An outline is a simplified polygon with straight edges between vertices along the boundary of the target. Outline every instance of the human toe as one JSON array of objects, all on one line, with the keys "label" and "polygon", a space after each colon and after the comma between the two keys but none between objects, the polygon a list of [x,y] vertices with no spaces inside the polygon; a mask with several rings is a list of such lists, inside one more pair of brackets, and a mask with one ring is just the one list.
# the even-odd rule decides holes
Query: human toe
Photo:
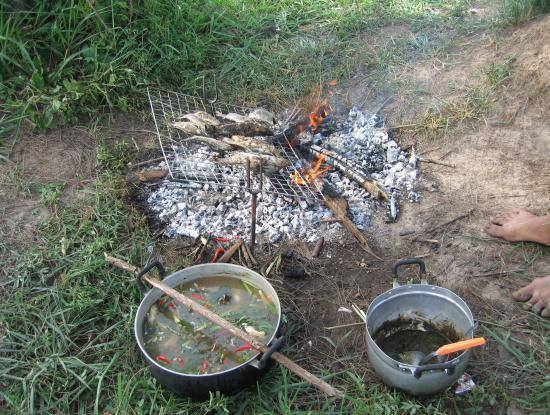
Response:
[{"label": "human toe", "polygon": [[546,305],[544,302],[544,301],[541,300],[537,302],[532,306],[532,311],[536,313],[537,314],[541,314]]},{"label": "human toe", "polygon": [[500,226],[493,224],[489,224],[491,225],[487,225],[484,229],[485,232],[490,235],[496,237],[504,237],[506,232],[502,226]]},{"label": "human toe", "polygon": [[542,317],[549,318],[550,316],[550,305],[547,305],[540,313]]},{"label": "human toe", "polygon": [[529,285],[518,290],[513,293],[512,294],[512,298],[517,301],[525,301],[529,300],[532,296],[533,294],[531,288],[531,284],[529,284]]}]

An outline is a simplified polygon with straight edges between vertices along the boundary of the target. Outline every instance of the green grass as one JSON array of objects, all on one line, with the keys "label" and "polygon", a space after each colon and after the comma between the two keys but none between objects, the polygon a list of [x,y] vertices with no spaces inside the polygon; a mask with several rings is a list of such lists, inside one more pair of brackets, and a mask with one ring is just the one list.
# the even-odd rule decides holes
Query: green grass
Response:
[{"label": "green grass", "polygon": [[237,103],[257,104],[279,107],[305,94],[321,81],[350,78],[359,72],[379,67],[383,70],[389,59],[399,59],[398,55],[375,56],[365,51],[365,34],[373,34],[386,23],[410,25],[413,31],[439,31],[455,27],[474,28],[480,24],[466,17],[467,1],[408,0],[382,1],[328,0],[324,2],[208,0],[181,0],[169,3],[157,2],[95,1],[95,11],[86,0],[35,2],[33,7],[25,7],[23,2],[0,1],[0,137],[6,137],[6,144],[11,144],[23,125],[43,130],[57,123],[74,123],[83,115],[92,115],[105,108],[124,111],[142,104],[140,93],[151,83],[195,94],[200,92],[201,76],[216,76],[224,99]]},{"label": "green grass", "polygon": [[[94,182],[90,198],[67,207],[60,198],[61,186],[35,185],[29,191],[28,196],[47,198],[49,207],[55,207],[55,215],[38,226],[35,244],[22,251],[0,238],[0,258],[4,266],[0,269],[0,294],[3,298],[0,313],[0,413],[121,413],[178,413],[229,414],[270,413],[275,407],[279,413],[368,413],[393,414],[396,410],[409,413],[443,413],[444,399],[440,397],[428,402],[413,400],[400,393],[390,392],[375,384],[366,389],[362,380],[349,369],[334,376],[319,369],[320,375],[350,392],[342,403],[335,403],[319,395],[281,368],[274,368],[257,387],[233,397],[214,395],[205,403],[197,403],[164,391],[149,374],[133,340],[133,319],[141,297],[132,276],[104,265],[103,252],[109,252],[139,265],[147,263],[154,254],[154,245],[144,217],[126,202],[126,185],[119,175],[129,158],[128,146],[122,141],[109,148],[103,145],[98,148],[96,163],[100,173]],[[286,352],[298,360],[303,353],[290,342]],[[23,181],[25,177],[17,177],[12,182]]]},{"label": "green grass", "polygon": [[502,3],[502,7],[498,19],[501,24],[506,25],[517,25],[526,21],[538,15],[550,12],[550,1],[546,0],[504,0]]},{"label": "green grass", "polygon": [[[305,94],[321,81],[332,79],[345,80],[359,73],[367,75],[373,86],[383,88],[391,72],[408,60],[441,53],[446,41],[440,33],[448,31],[469,35],[487,24],[468,17],[469,1],[412,0],[376,1],[328,0],[324,2],[211,0],[166,2],[94,1],[95,12],[85,0],[38,2],[28,9],[0,0],[0,138],[10,145],[21,128],[46,129],[58,124],[73,123],[106,109],[124,111],[140,106],[144,86],[151,83],[195,94],[199,93],[201,76],[216,74],[223,100],[279,107]],[[97,175],[87,199],[70,206],[63,204],[64,184],[28,182],[21,166],[16,166],[0,183],[20,195],[38,199],[53,212],[51,218],[40,224],[30,246],[15,246],[0,235],[0,413],[158,413],[241,414],[258,413],[427,414],[491,412],[513,399],[532,412],[548,407],[546,366],[537,367],[537,362],[548,360],[548,343],[542,333],[549,328],[535,317],[527,333],[537,341],[536,351],[530,353],[516,331],[489,330],[487,335],[512,349],[512,358],[495,368],[500,376],[511,364],[520,374],[510,389],[505,380],[490,376],[473,392],[461,398],[449,392],[427,399],[415,399],[383,387],[373,379],[363,379],[350,368],[334,375],[319,367],[315,372],[349,393],[340,404],[324,398],[277,365],[257,386],[234,397],[212,396],[208,402],[199,403],[165,392],[148,373],[133,341],[132,322],[141,297],[131,276],[106,266],[102,255],[106,251],[142,266],[155,256],[157,246],[142,215],[131,206],[122,176],[132,148],[123,140],[110,146],[99,144],[96,154]],[[510,62],[506,61],[487,68],[486,84],[463,91],[460,102],[451,102],[431,114],[434,132],[484,117],[493,90],[505,84],[510,71]],[[379,50],[368,49],[369,40],[389,24],[407,26],[412,34],[391,39]],[[290,341],[284,352],[299,361],[304,354]],[[546,10],[538,7],[530,15]],[[187,262],[179,258],[177,268]]]}]

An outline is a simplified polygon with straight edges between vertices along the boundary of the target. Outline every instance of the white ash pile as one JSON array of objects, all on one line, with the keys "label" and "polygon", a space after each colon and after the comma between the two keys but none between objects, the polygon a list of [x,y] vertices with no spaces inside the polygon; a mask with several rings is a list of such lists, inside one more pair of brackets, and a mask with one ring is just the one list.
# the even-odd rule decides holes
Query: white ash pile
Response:
[{"label": "white ash pile", "polygon": [[[220,237],[233,237],[238,235],[247,239],[250,232],[250,212],[251,198],[242,180],[242,167],[232,166],[220,166],[224,175],[235,178],[235,187],[206,184],[163,181],[148,197],[149,208],[166,224],[165,233],[168,237],[179,235],[195,238],[202,233]],[[378,118],[354,108],[349,111],[348,119],[338,123],[336,131],[322,138],[322,146],[342,154],[386,189],[393,199],[402,195],[410,196],[417,173],[415,155],[407,156],[388,135],[387,131]],[[262,193],[258,195],[257,220],[256,231],[259,241],[277,242],[285,238],[298,238],[310,242],[322,235],[328,239],[341,236],[341,225],[329,221],[333,214],[319,200],[297,200],[275,193],[268,179],[264,179]],[[359,229],[367,228],[379,202],[373,200],[369,193],[338,171],[332,169],[322,177],[323,182],[348,201],[350,218]],[[212,157],[212,149],[206,146],[201,146],[191,154],[186,153],[186,165],[199,164]]]}]

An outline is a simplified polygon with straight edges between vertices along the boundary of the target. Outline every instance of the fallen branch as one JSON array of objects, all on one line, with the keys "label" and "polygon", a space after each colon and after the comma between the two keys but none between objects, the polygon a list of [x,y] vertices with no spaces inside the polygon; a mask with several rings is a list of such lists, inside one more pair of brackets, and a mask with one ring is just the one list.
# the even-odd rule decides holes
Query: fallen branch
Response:
[{"label": "fallen branch", "polygon": [[[254,350],[265,353],[268,351],[268,347],[257,339],[245,332],[198,303],[160,281],[156,278],[144,275],[142,279],[172,298],[177,302],[229,332],[236,337],[251,345]],[[295,374],[329,396],[341,398],[344,396],[343,392],[333,387],[309,372],[279,352],[274,352],[271,356],[272,359],[278,362]],[[135,274],[137,273],[137,268],[117,258],[112,257],[105,253],[105,262]]]},{"label": "fallen branch", "polygon": [[326,205],[333,213],[337,219],[339,219],[342,224],[355,238],[359,243],[363,250],[381,261],[382,259],[373,252],[368,243],[368,242],[361,232],[359,231],[353,223],[347,216],[347,203],[344,199],[340,198],[335,198],[327,196],[325,200]]}]

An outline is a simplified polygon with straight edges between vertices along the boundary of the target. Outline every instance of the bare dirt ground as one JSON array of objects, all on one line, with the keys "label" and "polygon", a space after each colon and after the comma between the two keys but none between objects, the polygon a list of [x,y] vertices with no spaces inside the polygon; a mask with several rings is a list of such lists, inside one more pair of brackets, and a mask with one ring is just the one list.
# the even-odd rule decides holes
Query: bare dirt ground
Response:
[{"label": "bare dirt ground", "polygon": [[[547,213],[550,205],[550,172],[549,167],[550,127],[548,116],[550,105],[550,15],[510,30],[501,37],[480,36],[468,39],[442,62],[441,57],[413,63],[404,69],[422,92],[421,96],[394,89],[395,101],[383,111],[390,127],[417,121],[425,107],[414,102],[436,102],[456,96],[457,86],[464,86],[481,80],[488,65],[514,55],[510,76],[499,90],[484,122],[450,130],[442,138],[434,139],[400,130],[397,136],[403,146],[414,146],[418,153],[455,167],[421,163],[423,199],[419,204],[404,204],[398,223],[386,224],[380,214],[367,234],[374,248],[385,260],[379,261],[362,252],[351,238],[325,246],[320,258],[313,260],[293,260],[304,264],[309,274],[305,279],[285,279],[280,272],[274,271],[268,276],[281,295],[285,310],[289,313],[294,332],[291,348],[300,353],[305,352],[305,364],[314,368],[336,371],[351,367],[368,382],[377,378],[366,364],[356,365],[367,361],[363,328],[327,330],[329,326],[358,322],[355,315],[337,311],[340,306],[350,307],[352,302],[364,309],[377,295],[390,288],[390,265],[398,258],[420,256],[426,261],[431,282],[453,289],[464,298],[481,321],[498,320],[503,324],[523,318],[526,314],[510,300],[510,292],[525,284],[535,276],[550,273],[548,250],[532,244],[510,244],[490,238],[482,230],[489,217],[503,210],[522,206],[536,213]],[[65,183],[63,195],[65,203],[71,203],[95,176],[94,164],[96,139],[86,128],[67,127],[39,136],[23,138],[17,145],[8,164],[0,165],[0,225],[5,237],[17,243],[32,242],[34,225],[56,212],[43,206],[37,196],[22,197],[24,181],[40,183]],[[121,115],[109,129],[102,129],[101,136],[108,140],[132,136],[142,158],[148,157],[147,148],[154,144],[154,136],[137,118]],[[481,384],[495,351],[505,353],[490,342],[488,348],[477,355],[470,370]],[[158,255],[174,264],[182,251],[181,244],[160,242]],[[269,260],[284,247],[261,247],[260,259]],[[308,248],[298,243],[296,252],[305,252]],[[427,243],[416,238],[433,240]]]}]

